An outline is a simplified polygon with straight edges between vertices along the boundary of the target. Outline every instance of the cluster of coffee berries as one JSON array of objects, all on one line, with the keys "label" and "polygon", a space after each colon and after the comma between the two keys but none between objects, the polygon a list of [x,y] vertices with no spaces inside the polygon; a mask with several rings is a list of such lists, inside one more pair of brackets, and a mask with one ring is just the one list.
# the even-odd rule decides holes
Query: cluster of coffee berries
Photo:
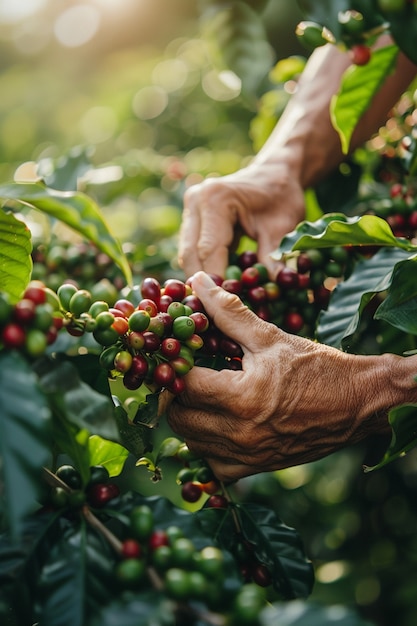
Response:
[{"label": "cluster of coffee berries", "polygon": [[59,329],[62,325],[62,317],[55,314],[55,305],[56,295],[40,281],[34,280],[29,283],[18,303],[12,304],[7,292],[0,292],[0,340],[3,347],[7,349],[15,349],[20,350],[28,356],[36,358],[44,354],[48,346],[55,341]]},{"label": "cluster of coffee berries", "polygon": [[90,476],[87,484],[83,485],[81,474],[72,464],[65,464],[58,467],[55,473],[56,478],[63,484],[57,484],[52,487],[47,497],[47,503],[56,508],[63,508],[76,509],[86,504],[94,508],[99,509],[103,507],[109,502],[119,496],[120,492],[118,485],[111,480],[107,468],[101,465],[90,466]]},{"label": "cluster of coffee berries", "polygon": [[[219,284],[228,291],[235,294],[262,319],[273,323],[291,333],[312,336],[319,312],[327,307],[331,292],[337,281],[343,279],[349,267],[350,252],[347,248],[336,246],[329,249],[313,249],[300,253],[295,262],[283,265],[274,280],[269,279],[267,270],[258,260],[256,252],[248,251],[241,253],[226,269],[224,280],[220,280]],[[229,353],[238,363],[241,358],[240,347],[227,338],[222,338],[212,326],[204,337],[204,346],[202,352],[212,350],[212,354]]]},{"label": "cluster of coffee berries", "polygon": [[103,348],[100,357],[100,364],[113,376],[122,376],[124,386],[130,390],[135,390],[145,383],[152,391],[165,388],[177,395],[185,389],[184,375],[194,366],[195,352],[203,346],[203,338],[199,335],[207,330],[209,321],[200,302],[192,293],[192,289],[179,279],[169,279],[161,286],[156,278],[143,278],[139,287],[140,299],[137,305],[125,298],[119,298],[111,308],[106,301],[94,301],[89,290],[79,289],[70,282],[60,286],[57,292],[64,315],[66,330],[73,335],[80,336],[86,332],[92,333],[95,340]]},{"label": "cluster of coffee berries", "polygon": [[[126,284],[122,272],[107,254],[99,250],[93,243],[85,241],[70,242],[53,237],[49,244],[41,243],[35,243],[32,253],[33,267],[32,276],[48,285],[51,289],[56,290],[70,276],[81,287],[93,290],[95,284],[106,278],[113,286],[113,291],[119,292]],[[131,264],[131,255],[128,249],[125,254]]]},{"label": "cluster of coffee berries", "polygon": [[390,226],[395,236],[406,238],[411,240],[416,238],[417,230],[417,201],[414,189],[400,182],[396,182],[390,185],[389,192],[389,197],[373,201],[366,212],[374,214],[385,219]]},{"label": "cluster of coffee berries", "polygon": [[202,601],[214,607],[220,602],[230,602],[226,587],[225,561],[229,558],[221,549],[214,545],[198,546],[193,539],[187,537],[178,525],[169,525],[162,528],[156,526],[153,510],[146,504],[138,504],[132,508],[128,526],[125,530],[125,536],[122,541],[120,559],[115,568],[115,575],[120,587],[138,591],[156,584],[172,600],[182,602]]}]

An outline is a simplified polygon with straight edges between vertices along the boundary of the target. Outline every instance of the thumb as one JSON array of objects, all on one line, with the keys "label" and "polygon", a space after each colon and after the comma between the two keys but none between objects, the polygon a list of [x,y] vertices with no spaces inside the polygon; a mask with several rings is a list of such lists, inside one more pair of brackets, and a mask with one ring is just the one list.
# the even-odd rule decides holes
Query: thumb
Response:
[{"label": "thumb", "polygon": [[238,296],[230,293],[215,284],[209,275],[199,270],[192,278],[192,287],[195,293],[202,303],[209,317],[218,328],[226,335],[239,342],[242,348],[247,347],[249,350],[259,338],[260,333],[264,336],[262,329],[263,321],[241,301]]}]

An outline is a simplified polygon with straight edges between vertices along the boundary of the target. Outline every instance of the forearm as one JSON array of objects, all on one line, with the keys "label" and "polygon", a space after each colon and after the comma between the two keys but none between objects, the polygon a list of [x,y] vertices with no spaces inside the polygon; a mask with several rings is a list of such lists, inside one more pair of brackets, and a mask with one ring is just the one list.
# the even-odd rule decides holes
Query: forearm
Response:
[{"label": "forearm", "polygon": [[[340,139],[331,122],[330,113],[330,101],[339,88],[341,78],[351,62],[348,54],[329,44],[316,50],[311,56],[300,80],[297,91],[292,98],[270,137],[253,161],[254,169],[267,168],[271,176],[275,167],[285,161],[304,189],[314,186],[340,163],[347,156],[342,153]],[[387,118],[390,110],[410,83],[417,70],[416,66],[403,56],[399,54],[397,71],[389,77],[376,95],[372,105],[359,122],[352,137],[351,150],[361,145],[374,134]],[[377,45],[387,45],[388,41],[385,37]]]}]

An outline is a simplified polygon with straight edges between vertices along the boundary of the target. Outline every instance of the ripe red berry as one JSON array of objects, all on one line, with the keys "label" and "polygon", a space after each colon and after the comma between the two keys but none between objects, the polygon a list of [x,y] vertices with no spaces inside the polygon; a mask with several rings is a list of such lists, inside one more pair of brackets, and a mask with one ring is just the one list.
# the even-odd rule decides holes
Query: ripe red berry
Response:
[{"label": "ripe red berry", "polygon": [[148,313],[150,317],[152,317],[156,316],[158,312],[158,308],[156,303],[152,300],[147,298],[143,298],[139,303],[137,308],[140,310],[144,310]]},{"label": "ripe red berry", "polygon": [[153,379],[154,383],[161,387],[165,387],[170,385],[174,382],[175,378],[175,372],[169,363],[165,362],[157,364],[153,372]]},{"label": "ripe red berry", "polygon": [[121,552],[123,558],[140,558],[142,554],[142,549],[140,543],[134,539],[127,539],[122,542]]},{"label": "ripe red berry", "polygon": [[128,318],[133,312],[135,309],[135,307],[133,303],[126,299],[121,298],[116,301],[114,305],[114,308],[122,312],[124,316]]},{"label": "ripe red berry", "polygon": [[192,313],[189,317],[194,320],[195,326],[195,331],[196,333],[200,333],[204,332],[208,329],[209,325],[209,321],[207,317],[204,313],[200,311],[197,311]]},{"label": "ripe red berry", "polygon": [[161,294],[161,287],[159,282],[156,278],[148,277],[144,278],[140,285],[140,289],[142,297],[148,299],[152,300],[158,305],[160,300]]},{"label": "ripe red berry", "polygon": [[24,293],[23,298],[31,300],[36,304],[34,305],[43,304],[46,302],[46,298],[45,285],[40,281],[34,280],[29,283]]},{"label": "ripe red berry", "polygon": [[215,494],[210,496],[210,497],[207,501],[206,506],[210,508],[227,508],[228,506],[228,501],[225,496],[224,496],[220,494]]},{"label": "ripe red berry", "polygon": [[251,570],[251,575],[253,582],[262,587],[268,587],[272,582],[272,577],[270,572],[266,566],[261,563],[257,563]]},{"label": "ripe red berry", "polygon": [[231,278],[229,279],[225,279],[222,283],[221,287],[230,293],[234,294],[239,295],[242,293],[243,289],[242,281],[238,279],[235,279]]},{"label": "ripe red berry", "polygon": [[5,347],[9,349],[16,349],[20,348],[25,344],[26,334],[23,328],[18,324],[13,323],[9,323],[3,328],[1,336],[1,340]]},{"label": "ripe red berry", "polygon": [[186,384],[184,379],[180,376],[176,376],[174,380],[171,384],[166,387],[172,394],[177,395],[184,392],[186,388]]},{"label": "ripe red berry", "polygon": [[120,492],[119,488],[116,484],[112,483],[95,483],[88,489],[87,496],[89,502],[93,507],[98,508],[105,506],[107,503],[118,496]]},{"label": "ripe red berry", "polygon": [[284,320],[284,326],[287,331],[295,334],[299,332],[303,328],[304,324],[304,320],[301,314],[297,312],[293,311],[294,312],[289,312],[285,315]]},{"label": "ripe red berry", "polygon": [[244,269],[253,265],[258,262],[258,260],[257,253],[253,251],[244,251],[239,255],[238,260],[238,264],[241,269]]},{"label": "ripe red berry", "polygon": [[155,529],[151,534],[148,541],[149,550],[153,551],[162,546],[169,546],[169,539],[168,535],[165,530],[159,529]]},{"label": "ripe red berry", "polygon": [[358,44],[353,46],[350,50],[350,54],[353,64],[360,66],[366,65],[370,61],[371,55],[371,49],[366,45],[362,44]]},{"label": "ripe red berry", "polygon": [[299,286],[298,272],[291,268],[284,266],[279,272],[277,276],[276,281],[278,285],[284,288],[295,288]]},{"label": "ripe red berry", "polygon": [[190,481],[183,484],[181,491],[181,496],[186,502],[193,503],[197,502],[200,498],[202,494],[202,488],[201,484]]},{"label": "ripe red berry", "polygon": [[181,341],[173,337],[167,337],[162,340],[161,345],[161,352],[166,358],[171,359],[176,358],[179,354],[182,346]]},{"label": "ripe red berry", "polygon": [[164,295],[168,295],[175,301],[182,301],[186,296],[187,292],[187,288],[184,282],[178,279],[169,279],[164,282],[163,291]]},{"label": "ripe red berry", "polygon": [[36,313],[36,305],[33,300],[24,298],[17,302],[14,307],[13,316],[16,321],[21,324],[28,324],[34,320]]},{"label": "ripe red berry", "polygon": [[249,288],[254,287],[258,285],[260,281],[260,274],[258,269],[252,266],[244,269],[241,276],[241,282],[244,287]]}]

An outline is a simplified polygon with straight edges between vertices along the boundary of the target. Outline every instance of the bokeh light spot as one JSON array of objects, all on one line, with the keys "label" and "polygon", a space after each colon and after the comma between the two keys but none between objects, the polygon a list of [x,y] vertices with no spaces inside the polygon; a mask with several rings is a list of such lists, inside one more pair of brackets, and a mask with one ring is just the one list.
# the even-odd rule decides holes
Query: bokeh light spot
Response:
[{"label": "bokeh light spot", "polygon": [[85,44],[92,39],[98,30],[100,23],[100,11],[94,6],[80,4],[69,8],[62,12],[55,21],[54,28],[54,32],[57,39],[61,44],[67,47],[77,47]]}]

